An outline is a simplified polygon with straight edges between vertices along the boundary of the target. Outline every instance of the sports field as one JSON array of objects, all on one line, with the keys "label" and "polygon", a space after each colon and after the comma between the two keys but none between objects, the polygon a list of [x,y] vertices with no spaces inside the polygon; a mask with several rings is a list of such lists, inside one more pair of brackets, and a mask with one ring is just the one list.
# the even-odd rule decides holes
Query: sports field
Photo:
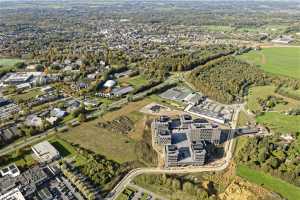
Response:
[{"label": "sports field", "polygon": [[265,48],[259,51],[251,51],[248,53],[244,54],[238,57],[240,58],[247,61],[247,62],[254,63],[260,66],[265,71],[273,74],[286,76],[298,79],[300,79],[300,48],[294,47],[274,47],[270,48]]},{"label": "sports field", "polygon": [[255,183],[282,195],[284,197],[289,200],[293,200],[300,199],[300,189],[297,187],[293,185],[281,180],[281,179],[273,177],[269,175],[259,171],[253,170],[248,167],[243,165],[239,165],[237,168],[237,175],[241,177],[245,178],[251,182]]}]

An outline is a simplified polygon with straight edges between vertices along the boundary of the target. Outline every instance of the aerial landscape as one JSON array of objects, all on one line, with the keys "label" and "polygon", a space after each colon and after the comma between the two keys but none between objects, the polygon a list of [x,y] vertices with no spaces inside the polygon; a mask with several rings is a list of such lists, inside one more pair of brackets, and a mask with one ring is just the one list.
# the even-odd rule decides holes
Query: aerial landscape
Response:
[{"label": "aerial landscape", "polygon": [[189,0],[185,1],[169,0],[82,0],[0,0],[0,200],[300,200],[300,0]]}]

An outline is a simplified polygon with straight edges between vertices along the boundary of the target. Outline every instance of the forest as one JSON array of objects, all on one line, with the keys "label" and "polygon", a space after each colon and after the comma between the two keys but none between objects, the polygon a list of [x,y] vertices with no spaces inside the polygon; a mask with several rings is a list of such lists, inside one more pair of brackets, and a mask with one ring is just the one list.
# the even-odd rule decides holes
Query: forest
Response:
[{"label": "forest", "polygon": [[214,60],[202,66],[197,67],[187,75],[187,80],[194,85],[197,89],[213,99],[223,103],[229,103],[238,102],[242,101],[242,97],[247,93],[249,86],[254,85],[263,85],[271,81],[264,72],[255,66],[239,60],[231,56],[223,57],[219,59]]},{"label": "forest", "polygon": [[234,53],[238,48],[231,45],[208,45],[206,46],[199,47],[196,51],[192,52],[186,52],[184,51],[176,54],[166,55],[162,55],[156,59],[147,60],[143,60],[141,63],[142,66],[147,66],[144,72],[148,78],[157,77],[159,79],[165,79],[169,72],[182,71],[186,71],[191,70],[200,65],[202,65],[212,60]]},{"label": "forest", "polygon": [[296,134],[296,139],[290,143],[286,143],[281,140],[278,136],[259,138],[251,138],[241,150],[236,158],[238,163],[247,165],[249,167],[256,170],[261,170],[273,176],[278,177],[290,183],[300,187],[300,162],[298,157],[300,148],[299,143],[299,134]]}]

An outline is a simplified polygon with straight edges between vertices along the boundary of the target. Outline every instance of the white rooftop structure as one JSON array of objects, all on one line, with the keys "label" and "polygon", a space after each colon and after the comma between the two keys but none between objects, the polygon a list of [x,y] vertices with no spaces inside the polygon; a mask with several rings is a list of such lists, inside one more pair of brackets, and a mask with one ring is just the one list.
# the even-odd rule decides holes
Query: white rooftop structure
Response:
[{"label": "white rooftop structure", "polygon": [[15,188],[0,196],[0,200],[25,200],[24,196],[22,194],[18,188]]},{"label": "white rooftop structure", "polygon": [[113,87],[116,83],[116,81],[112,80],[107,80],[104,84],[103,86],[107,88],[109,88]]},{"label": "white rooftop structure", "polygon": [[28,126],[30,126],[39,127],[43,125],[43,122],[41,118],[33,114],[34,115],[28,115],[24,123]]},{"label": "white rooftop structure", "polygon": [[20,171],[19,170],[15,164],[16,163],[13,163],[5,167],[3,167],[0,171],[0,172],[2,176],[6,176],[8,175],[12,177],[16,177],[16,176],[20,175]]},{"label": "white rooftop structure", "polygon": [[47,162],[52,161],[59,158],[60,156],[59,152],[47,141],[43,141],[43,142],[37,144],[32,147],[32,149],[39,162]]},{"label": "white rooftop structure", "polygon": [[48,92],[54,89],[53,88],[53,87],[49,85],[48,86],[42,87],[41,90],[43,92]]}]

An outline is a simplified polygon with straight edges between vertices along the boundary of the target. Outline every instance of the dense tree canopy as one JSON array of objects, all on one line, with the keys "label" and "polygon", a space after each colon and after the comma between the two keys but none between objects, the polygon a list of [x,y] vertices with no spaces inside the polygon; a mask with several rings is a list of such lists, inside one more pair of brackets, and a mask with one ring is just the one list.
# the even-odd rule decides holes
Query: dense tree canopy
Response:
[{"label": "dense tree canopy", "polygon": [[203,66],[198,67],[193,70],[188,76],[188,81],[192,83],[195,87],[205,94],[214,99],[221,102],[225,103],[229,103],[241,100],[250,85],[262,85],[266,83],[268,79],[264,72],[255,66],[249,64],[239,60],[233,57],[229,56],[230,57],[224,57],[210,62]]}]

